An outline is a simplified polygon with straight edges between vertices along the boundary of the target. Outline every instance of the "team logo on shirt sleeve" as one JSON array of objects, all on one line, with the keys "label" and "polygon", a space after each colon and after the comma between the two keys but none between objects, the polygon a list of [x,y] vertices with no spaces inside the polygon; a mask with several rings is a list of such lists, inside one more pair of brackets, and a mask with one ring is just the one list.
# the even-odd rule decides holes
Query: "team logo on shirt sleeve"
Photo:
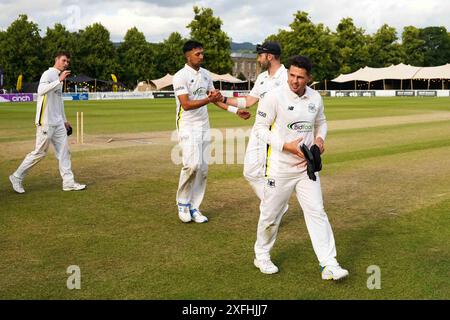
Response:
[{"label": "team logo on shirt sleeve", "polygon": [[176,88],[175,87],[175,91],[186,90],[186,87],[184,86],[180,86]]},{"label": "team logo on shirt sleeve", "polygon": [[287,127],[291,130],[293,130],[300,133],[303,132],[312,132],[313,130],[313,125],[311,122],[305,121],[296,121],[298,122],[293,122],[287,125]]}]

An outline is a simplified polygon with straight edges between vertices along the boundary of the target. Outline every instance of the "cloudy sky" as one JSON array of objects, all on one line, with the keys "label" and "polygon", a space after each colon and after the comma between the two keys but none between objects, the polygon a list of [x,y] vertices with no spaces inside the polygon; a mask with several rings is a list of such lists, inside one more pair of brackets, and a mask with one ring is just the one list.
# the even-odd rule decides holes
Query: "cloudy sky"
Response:
[{"label": "cloudy sky", "polygon": [[259,43],[269,35],[275,33],[280,29],[286,29],[293,19],[293,14],[299,10],[308,12],[314,23],[323,23],[333,31],[342,17],[352,17],[356,25],[365,29],[367,33],[373,33],[384,23],[394,26],[401,33],[404,26],[413,25],[418,27],[433,26],[444,26],[450,31],[450,0],[386,0],[382,1],[372,0],[275,0],[204,0],[200,1],[178,0],[111,0],[107,1],[85,0],[0,0],[0,29],[5,30],[14,19],[21,13],[27,14],[31,20],[37,22],[43,33],[47,27],[59,22],[65,25],[69,30],[74,31],[96,22],[101,22],[111,33],[112,41],[121,41],[127,30],[135,26],[146,35],[147,41],[158,42],[166,38],[171,32],[176,31],[187,37],[189,32],[185,27],[193,18],[193,5],[213,8],[215,16],[221,17],[224,29],[234,42],[246,42]]}]

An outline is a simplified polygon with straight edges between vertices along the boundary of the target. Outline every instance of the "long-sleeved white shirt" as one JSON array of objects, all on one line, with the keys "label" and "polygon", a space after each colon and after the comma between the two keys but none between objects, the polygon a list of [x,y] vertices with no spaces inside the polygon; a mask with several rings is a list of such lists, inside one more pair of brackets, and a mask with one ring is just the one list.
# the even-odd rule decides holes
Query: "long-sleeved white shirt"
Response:
[{"label": "long-sleeved white shirt", "polygon": [[56,126],[67,121],[65,116],[64,105],[62,95],[62,90],[63,86],[59,79],[60,71],[52,66],[42,74],[38,88],[37,107],[35,122],[37,126]]},{"label": "long-sleeved white shirt", "polygon": [[303,96],[299,97],[296,93],[292,92],[287,83],[268,92],[263,100],[261,100],[256,117],[254,128],[257,138],[268,144],[266,166],[266,176],[271,177],[289,177],[296,176],[301,172],[305,171],[306,167],[296,165],[302,160],[288,151],[283,151],[283,145],[301,137],[304,139],[299,144],[305,143],[309,148],[314,144],[315,138],[320,137],[325,140],[327,132],[327,126],[322,98],[318,92],[308,87]]}]

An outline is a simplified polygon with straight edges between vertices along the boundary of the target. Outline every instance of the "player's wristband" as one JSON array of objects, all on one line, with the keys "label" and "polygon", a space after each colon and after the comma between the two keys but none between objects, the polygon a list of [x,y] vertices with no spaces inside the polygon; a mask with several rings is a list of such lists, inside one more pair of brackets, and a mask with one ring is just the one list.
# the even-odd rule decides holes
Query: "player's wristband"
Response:
[{"label": "player's wristband", "polygon": [[237,107],[241,109],[245,109],[246,107],[246,99],[244,98],[237,98]]},{"label": "player's wristband", "polygon": [[239,108],[232,106],[229,105],[227,109],[227,111],[232,113],[236,114]]}]

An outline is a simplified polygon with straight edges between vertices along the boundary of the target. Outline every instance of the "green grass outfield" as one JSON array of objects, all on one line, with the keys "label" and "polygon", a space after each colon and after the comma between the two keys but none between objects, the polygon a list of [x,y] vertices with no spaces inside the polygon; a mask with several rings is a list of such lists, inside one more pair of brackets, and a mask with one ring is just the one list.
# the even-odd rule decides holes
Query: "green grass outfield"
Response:
[{"label": "green grass outfield", "polygon": [[[84,111],[85,146],[74,145],[75,136],[71,137],[72,165],[77,180],[88,184],[88,190],[81,192],[62,192],[59,174],[53,152],[31,171],[24,183],[26,193],[20,196],[12,191],[8,178],[34,145],[34,104],[0,104],[0,299],[366,299],[450,299],[450,98],[399,98],[325,98],[325,111],[330,127],[321,175],[325,206],[335,234],[339,262],[350,271],[350,278],[340,282],[328,282],[321,280],[318,266],[298,203],[292,196],[289,210],[282,223],[272,257],[281,270],[277,275],[263,275],[252,265],[259,203],[243,177],[241,164],[210,166],[206,196],[201,209],[211,220],[206,224],[183,224],[178,220],[175,198],[180,167],[171,162],[171,153],[175,143],[169,139],[175,123],[175,103],[173,99],[66,102],[66,114],[74,125],[76,111]],[[247,127],[253,125],[254,115],[248,122],[210,106],[211,125],[216,128]],[[81,269],[81,290],[68,290],[66,268],[77,264]],[[377,265],[381,270],[381,290],[367,289],[367,267]],[[106,143],[114,135],[115,141]]]}]

